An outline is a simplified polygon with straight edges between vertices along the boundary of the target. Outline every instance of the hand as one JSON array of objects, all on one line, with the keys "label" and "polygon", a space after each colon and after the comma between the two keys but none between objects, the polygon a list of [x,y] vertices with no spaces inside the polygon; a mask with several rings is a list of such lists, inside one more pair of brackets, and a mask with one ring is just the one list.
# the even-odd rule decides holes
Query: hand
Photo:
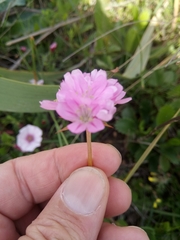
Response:
[{"label": "hand", "polygon": [[121,214],[129,208],[131,201],[131,193],[129,187],[122,181],[111,176],[118,168],[121,161],[119,153],[112,146],[98,143],[92,143],[93,155],[93,161],[94,167],[86,167],[87,163],[87,148],[86,143],[81,143],[42,152],[28,156],[22,157],[7,162],[0,165],[0,239],[7,240],[51,240],[55,239],[78,240],[115,240],[117,239],[122,240],[126,239],[131,240],[148,240],[146,233],[139,228],[133,227],[118,227],[114,225],[105,223],[102,224],[104,216],[110,217]]}]

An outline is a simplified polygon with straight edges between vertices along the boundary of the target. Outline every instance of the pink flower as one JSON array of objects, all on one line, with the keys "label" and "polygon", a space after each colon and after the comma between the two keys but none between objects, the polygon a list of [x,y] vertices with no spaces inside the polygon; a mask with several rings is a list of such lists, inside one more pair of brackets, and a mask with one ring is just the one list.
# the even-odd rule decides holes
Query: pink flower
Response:
[{"label": "pink flower", "polygon": [[22,52],[26,52],[27,51],[27,47],[25,46],[21,46],[20,49]]},{"label": "pink flower", "polygon": [[17,136],[17,143],[16,143],[18,147],[19,147],[22,152],[33,152],[37,147],[41,146],[42,136],[42,131],[39,127],[32,125],[29,124],[20,129],[19,134]]},{"label": "pink flower", "polygon": [[70,74],[69,72],[64,75],[64,80],[61,82],[60,87],[56,95],[56,101],[42,100],[44,101],[40,102],[41,107],[47,110],[55,110],[60,117],[71,122],[67,127],[70,131],[77,134],[81,133],[86,130],[92,133],[102,130],[105,127],[104,122],[110,121],[116,111],[115,104],[123,104],[130,101],[131,98],[123,98],[126,94],[123,90],[123,88],[116,79],[107,79],[107,75],[105,71],[101,70],[94,70],[90,73],[82,73],[79,69],[73,70]]},{"label": "pink flower", "polygon": [[54,42],[49,46],[51,47],[49,47],[51,52],[54,52],[57,47],[57,43],[55,42]]}]

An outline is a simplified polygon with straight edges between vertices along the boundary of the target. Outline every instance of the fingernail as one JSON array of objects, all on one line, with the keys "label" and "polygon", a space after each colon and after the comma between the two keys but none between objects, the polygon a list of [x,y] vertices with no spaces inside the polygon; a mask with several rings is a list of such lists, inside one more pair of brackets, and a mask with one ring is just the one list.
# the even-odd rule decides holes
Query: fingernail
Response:
[{"label": "fingernail", "polygon": [[77,214],[86,215],[93,214],[100,206],[102,197],[103,197],[105,189],[105,182],[102,175],[101,174],[98,170],[92,167],[85,167],[75,171],[63,184],[61,194],[61,198],[62,200],[69,209]]}]

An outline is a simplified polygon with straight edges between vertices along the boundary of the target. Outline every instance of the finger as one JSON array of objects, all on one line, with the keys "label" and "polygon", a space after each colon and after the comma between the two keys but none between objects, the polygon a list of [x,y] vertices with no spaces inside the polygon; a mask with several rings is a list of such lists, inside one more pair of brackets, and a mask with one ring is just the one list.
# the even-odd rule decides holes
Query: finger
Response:
[{"label": "finger", "polygon": [[26,232],[26,236],[21,237],[19,240],[23,240],[48,239],[46,240],[55,239],[64,239],[68,240],[72,239],[85,240],[93,240],[97,239],[98,234],[101,227],[104,215],[109,192],[109,183],[107,178],[105,174],[100,169],[89,167],[84,167],[77,170],[70,175],[64,182],[35,221],[27,228]]},{"label": "finger", "polygon": [[132,226],[126,227],[118,227],[114,225],[110,224],[104,223],[99,234],[98,239],[99,240],[110,240],[108,239],[115,240],[126,240],[124,239],[133,240],[149,240],[149,239],[145,231],[140,228]]},{"label": "finger", "polygon": [[121,214],[125,212],[130,206],[132,198],[131,193],[131,191],[127,184],[123,181],[119,179],[112,177],[110,177],[109,180],[110,190],[109,195],[106,212],[106,217],[113,217]]},{"label": "finger", "polygon": [[[19,234],[24,235],[27,227],[37,218],[41,211],[40,207],[38,205],[34,205],[34,207],[25,215],[21,218],[15,221],[14,224]],[[9,237],[8,239],[10,239]]]},{"label": "finger", "polygon": [[[109,197],[108,199],[106,212],[105,216],[107,217],[111,217],[119,215],[123,213],[129,208],[131,201],[131,192],[129,187],[122,180],[114,178],[115,177],[110,177],[109,180],[110,189],[109,192]],[[16,227],[19,231],[21,234],[25,234],[25,229],[26,229],[28,225],[30,225],[33,220],[38,216],[40,212],[40,208],[38,208],[38,205],[31,210],[28,214],[17,221],[16,222]],[[46,206],[47,202],[42,204],[40,205],[42,206]]]},{"label": "finger", "polygon": [[[1,165],[0,172],[0,193],[1,197],[0,206],[0,212],[4,215],[14,220],[21,218],[25,214],[33,207],[34,203],[39,203],[50,199],[60,185],[74,170],[87,165],[87,147],[86,142],[82,144],[76,144],[56,149],[43,152],[25,157],[19,158]],[[92,144],[93,154],[93,160],[94,166],[100,168],[109,176],[114,173],[119,166],[121,161],[119,153],[112,146],[104,144],[94,143]]]},{"label": "finger", "polygon": [[12,220],[11,220],[5,216],[4,217],[1,213],[0,215],[0,239],[6,239],[11,240],[18,239],[20,236],[17,231]]}]

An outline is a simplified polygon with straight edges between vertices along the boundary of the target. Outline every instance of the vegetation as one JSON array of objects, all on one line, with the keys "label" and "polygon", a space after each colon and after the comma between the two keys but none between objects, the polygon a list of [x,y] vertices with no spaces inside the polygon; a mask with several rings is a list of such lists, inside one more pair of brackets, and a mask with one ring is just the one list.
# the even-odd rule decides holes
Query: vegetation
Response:
[{"label": "vegetation", "polygon": [[[78,68],[87,73],[95,68],[107,70],[108,75],[118,79],[127,92],[127,96],[134,98],[131,102],[118,108],[115,118],[110,123],[113,127],[93,135],[93,141],[109,143],[115,146],[121,153],[123,157],[123,163],[116,176],[127,181],[132,190],[133,202],[127,213],[110,220],[119,225],[135,225],[143,227],[147,232],[151,240],[178,240],[180,236],[180,204],[179,200],[180,158],[180,141],[179,118],[180,106],[179,51],[179,36],[180,18],[178,14],[179,0],[154,1],[136,0],[129,1],[115,0],[63,0],[59,1],[5,0],[0,2],[0,123],[0,158],[2,163],[8,160],[25,154],[19,151],[16,146],[16,137],[20,128],[28,124],[39,126],[43,131],[43,139],[42,146],[34,151],[36,152],[76,142],[86,141],[84,135],[76,136],[68,132],[56,134],[57,130],[66,126],[64,120],[59,119],[55,114],[46,112],[38,106],[41,99],[53,99],[65,72]],[[32,79],[44,79],[44,85],[40,86],[28,83]],[[49,47],[54,41],[58,47],[53,50]]]}]

